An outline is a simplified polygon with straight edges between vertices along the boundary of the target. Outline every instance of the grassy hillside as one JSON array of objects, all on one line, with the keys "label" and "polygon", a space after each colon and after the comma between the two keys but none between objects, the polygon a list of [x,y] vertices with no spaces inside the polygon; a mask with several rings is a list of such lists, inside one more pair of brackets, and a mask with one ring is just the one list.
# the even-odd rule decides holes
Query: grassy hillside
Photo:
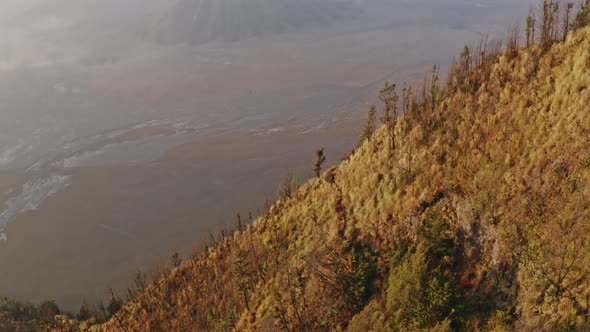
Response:
[{"label": "grassy hillside", "polygon": [[[48,324],[62,330],[123,331],[307,331],[474,330],[489,331],[522,330],[590,330],[590,28],[579,28],[563,42],[542,40],[539,44],[521,49],[513,38],[504,52],[487,44],[463,51],[443,88],[439,83],[437,70],[419,92],[386,86],[381,95],[387,111],[379,115],[385,124],[373,134],[370,122],[360,146],[337,167],[330,169],[268,207],[262,216],[213,244],[204,252],[178,265],[137,294],[119,310],[117,300],[105,309],[114,316],[106,323],[90,327],[92,320],[79,324],[65,318]],[[146,284],[139,274],[138,286]]]},{"label": "grassy hillside", "polygon": [[[389,120],[339,165],[304,185],[291,196],[274,203],[260,218],[162,277],[122,308],[109,322],[93,329],[108,331],[255,330],[259,331],[332,330],[364,331],[478,329],[487,331],[518,330],[589,329],[590,274],[590,28],[571,34],[565,42],[509,49],[499,54],[464,51],[444,89],[437,86],[436,73],[421,93],[401,93],[400,106],[407,114]],[[393,100],[395,96],[384,91],[385,100]]]}]

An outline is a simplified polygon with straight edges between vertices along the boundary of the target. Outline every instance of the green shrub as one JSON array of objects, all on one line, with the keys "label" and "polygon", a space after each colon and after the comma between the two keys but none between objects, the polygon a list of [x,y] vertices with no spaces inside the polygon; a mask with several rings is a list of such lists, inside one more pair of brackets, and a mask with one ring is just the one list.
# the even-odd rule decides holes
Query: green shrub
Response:
[{"label": "green shrub", "polygon": [[405,257],[399,265],[393,268],[389,276],[387,294],[387,310],[392,320],[393,325],[399,328],[427,328],[432,327],[449,316],[454,312],[453,306],[455,302],[454,284],[451,278],[443,273],[439,267],[429,270],[429,246],[422,242],[417,247],[414,252]]},{"label": "green shrub", "polygon": [[5,297],[0,298],[0,310],[6,313],[13,320],[22,322],[26,322],[34,320],[38,320],[49,323],[54,321],[55,316],[60,314],[60,310],[55,301],[43,301],[37,304],[29,302],[22,302]]},{"label": "green shrub", "polygon": [[55,301],[43,301],[37,305],[36,310],[36,317],[40,320],[48,323],[54,321],[56,315],[58,315],[61,313],[59,308]]}]

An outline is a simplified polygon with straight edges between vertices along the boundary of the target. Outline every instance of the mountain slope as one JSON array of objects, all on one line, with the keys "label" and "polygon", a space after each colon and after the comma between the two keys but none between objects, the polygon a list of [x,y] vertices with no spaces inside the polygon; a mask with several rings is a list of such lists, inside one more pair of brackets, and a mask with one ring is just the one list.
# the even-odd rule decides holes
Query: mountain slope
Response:
[{"label": "mountain slope", "polygon": [[542,46],[507,51],[478,60],[465,53],[453,72],[451,83],[441,90],[434,85],[407,105],[409,112],[391,125],[380,129],[341,164],[301,187],[291,198],[275,202],[261,218],[160,278],[98,330],[287,330],[348,330],[352,331],[436,328],[528,329],[589,328],[587,295],[590,291],[590,209],[590,139],[590,29],[586,28],[545,50]]}]

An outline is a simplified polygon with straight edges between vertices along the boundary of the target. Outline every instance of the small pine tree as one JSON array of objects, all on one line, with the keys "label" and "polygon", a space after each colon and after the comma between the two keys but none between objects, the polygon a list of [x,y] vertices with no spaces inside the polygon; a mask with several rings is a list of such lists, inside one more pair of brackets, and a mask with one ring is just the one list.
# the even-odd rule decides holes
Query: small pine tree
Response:
[{"label": "small pine tree", "polygon": [[92,313],[90,308],[88,304],[84,301],[82,304],[76,317],[79,321],[85,321],[91,318],[92,317]]},{"label": "small pine tree", "polygon": [[390,125],[394,120],[397,116],[397,103],[399,98],[396,92],[396,85],[385,82],[383,89],[380,91],[379,98],[384,104],[384,114],[381,120],[385,125]]},{"label": "small pine tree", "polygon": [[122,308],[123,302],[120,298],[115,295],[113,290],[111,288],[110,291],[110,297],[109,302],[106,308],[106,314],[108,318],[112,317]]},{"label": "small pine tree", "polygon": [[536,23],[535,12],[534,8],[531,8],[526,20],[526,46],[529,47],[535,43],[535,25]]},{"label": "small pine tree", "polygon": [[431,111],[433,114],[435,110],[437,105],[437,100],[439,93],[440,89],[439,84],[439,77],[438,66],[434,64],[431,74],[430,98]]},{"label": "small pine tree", "polygon": [[409,87],[405,81],[404,84],[402,92],[402,110],[403,114],[410,112],[411,108],[411,102],[412,90],[410,85]]},{"label": "small pine tree", "polygon": [[510,32],[508,37],[507,46],[507,54],[510,58],[514,58],[517,54],[519,45],[520,29],[519,24],[515,24],[511,27]]},{"label": "small pine tree", "polygon": [[250,263],[249,259],[250,251],[245,249],[239,249],[236,253],[236,257],[234,263],[234,268],[237,278],[236,277],[238,289],[242,295],[245,306],[247,310],[250,310],[250,306],[249,301],[250,294],[254,287],[255,281],[253,268]]},{"label": "small pine tree", "polygon": [[363,129],[363,131],[361,137],[360,144],[361,144],[366,140],[371,140],[372,136],[375,131],[376,127],[376,115],[377,111],[375,106],[373,104],[368,111],[367,121]]},{"label": "small pine tree", "polygon": [[460,67],[463,73],[466,74],[470,71],[472,62],[472,58],[470,52],[471,54],[469,47],[466,45],[460,55]]},{"label": "small pine tree", "polygon": [[384,112],[381,120],[386,126],[390,142],[390,153],[394,150],[396,145],[395,138],[395,131],[396,123],[398,115],[398,105],[399,97],[396,91],[396,85],[385,82],[383,89],[380,91],[379,98],[384,104]]},{"label": "small pine tree", "polygon": [[563,19],[563,36],[562,41],[566,41],[570,28],[571,28],[570,17],[572,9],[573,9],[574,3],[570,1],[568,1],[565,5],[565,11]]},{"label": "small pine tree", "polygon": [[556,1],[552,0],[544,0],[541,6],[542,17],[541,20],[541,45],[545,50],[552,44],[555,39],[557,31],[556,26],[556,19],[558,15],[559,5]]},{"label": "small pine tree", "polygon": [[135,289],[129,288],[127,290],[127,299],[128,301],[132,301],[136,296],[147,288],[148,285],[147,274],[138,269],[134,277],[134,279]]},{"label": "small pine tree", "polygon": [[299,179],[293,175],[289,173],[290,174],[287,174],[283,182],[280,186],[278,190],[278,198],[283,201],[285,201],[293,197],[293,196],[300,186]]},{"label": "small pine tree", "polygon": [[176,268],[180,266],[182,262],[182,261],[178,252],[176,252],[171,256],[172,264],[173,268]]},{"label": "small pine tree", "polygon": [[314,166],[314,172],[317,178],[318,177],[319,179],[320,176],[323,164],[326,160],[324,153],[324,148],[323,148],[316,150],[316,160]]},{"label": "small pine tree", "polygon": [[[457,80],[458,86],[461,90],[466,91],[470,85],[470,73],[473,63],[473,59],[470,48],[466,45],[460,54],[455,75]],[[423,99],[425,99],[425,93],[423,93]],[[425,86],[422,88],[425,89]]]}]

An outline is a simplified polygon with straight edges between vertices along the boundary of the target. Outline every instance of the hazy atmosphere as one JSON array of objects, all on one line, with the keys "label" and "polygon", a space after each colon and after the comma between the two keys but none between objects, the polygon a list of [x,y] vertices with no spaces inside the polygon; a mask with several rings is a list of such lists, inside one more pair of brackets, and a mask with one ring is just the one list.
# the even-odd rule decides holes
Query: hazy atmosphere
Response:
[{"label": "hazy atmosphere", "polygon": [[385,80],[416,83],[437,63],[445,71],[464,45],[475,42],[485,34],[504,40],[512,25],[527,15],[530,1],[518,0],[157,0],[1,0],[0,9],[0,200],[0,294],[25,300],[54,299],[66,310],[76,310],[83,300],[93,304],[106,297],[109,288],[126,289],[138,269],[152,274],[176,252],[188,258],[213,234],[234,223],[236,213],[256,215],[266,200],[275,200],[278,186],[288,173],[305,180],[311,176],[314,150],[324,146],[329,164],[335,164],[355,147],[368,108]]}]

